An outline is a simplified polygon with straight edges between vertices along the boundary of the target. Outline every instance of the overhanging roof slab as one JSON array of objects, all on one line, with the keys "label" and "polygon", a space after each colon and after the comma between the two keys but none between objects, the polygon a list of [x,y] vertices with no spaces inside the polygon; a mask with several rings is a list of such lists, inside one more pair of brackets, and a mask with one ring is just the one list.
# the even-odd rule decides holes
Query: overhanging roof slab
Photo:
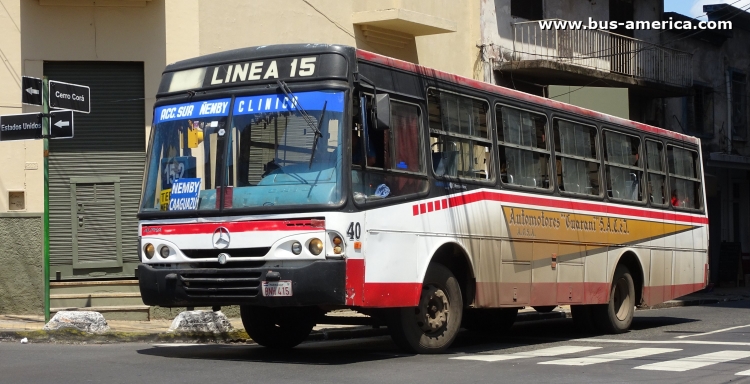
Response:
[{"label": "overhanging roof slab", "polygon": [[392,9],[374,10],[357,12],[352,15],[352,22],[356,25],[367,25],[400,32],[414,36],[420,36],[456,32],[457,30],[457,22],[427,14],[410,10],[398,8],[390,8]]}]

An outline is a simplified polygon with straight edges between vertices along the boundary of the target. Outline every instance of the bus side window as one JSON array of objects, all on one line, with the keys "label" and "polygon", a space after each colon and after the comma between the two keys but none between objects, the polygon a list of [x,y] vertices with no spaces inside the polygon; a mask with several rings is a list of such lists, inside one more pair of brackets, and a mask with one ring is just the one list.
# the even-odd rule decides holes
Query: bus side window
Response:
[{"label": "bus side window", "polygon": [[[391,128],[386,130],[374,130],[372,119],[366,120],[367,128],[352,131],[353,140],[352,167],[352,175],[355,202],[362,203],[418,193],[426,190],[427,184],[424,174],[423,154],[421,136],[420,111],[418,106],[391,100]],[[367,163],[363,170],[361,162],[362,144],[367,146]],[[368,119],[371,115],[369,107],[365,112]],[[367,132],[366,144],[364,139],[365,131]]]},{"label": "bus side window", "polygon": [[609,130],[604,130],[604,152],[606,168],[606,172],[607,192],[609,197],[615,199],[633,201],[642,201],[641,183],[642,173],[642,167],[640,159],[640,140],[638,137],[614,132]]},{"label": "bus side window", "polygon": [[666,173],[664,169],[663,153],[664,151],[662,143],[651,140],[646,140],[647,168],[648,177],[647,184],[649,199],[652,205],[664,205],[667,203],[666,196]]},{"label": "bus side window", "polygon": [[702,191],[699,167],[699,157],[696,151],[695,151],[669,145],[667,147],[669,167],[670,185],[672,189],[670,196],[671,205],[678,208],[698,209],[702,208]]},{"label": "bus side window", "polygon": [[501,176],[501,181],[506,184],[545,189],[550,188],[549,177],[549,168],[550,150],[547,138],[547,119],[545,115],[533,113],[518,109],[499,105],[496,110],[496,120],[500,126],[498,130],[498,135]]},{"label": "bus side window", "polygon": [[598,196],[600,196],[599,165],[597,146],[597,131],[596,127],[559,119],[554,119],[554,128],[558,185],[561,191]]},{"label": "bus side window", "polygon": [[493,153],[488,126],[488,113],[489,107],[487,101],[456,95],[451,93],[428,89],[428,105],[430,128],[430,148],[433,170],[436,176],[445,176],[483,180],[493,179]]}]

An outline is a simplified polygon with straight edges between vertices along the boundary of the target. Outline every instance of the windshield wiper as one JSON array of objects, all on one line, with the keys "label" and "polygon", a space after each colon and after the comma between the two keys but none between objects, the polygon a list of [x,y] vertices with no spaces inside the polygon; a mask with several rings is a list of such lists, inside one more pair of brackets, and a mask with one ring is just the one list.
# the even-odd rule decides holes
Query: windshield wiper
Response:
[{"label": "windshield wiper", "polygon": [[314,135],[309,166],[310,169],[311,167],[318,139],[322,136],[320,129],[325,112],[327,101],[324,104],[323,111],[318,125],[315,124],[314,118],[310,116],[298,102],[292,92],[284,81],[277,80],[277,83],[284,94],[290,101],[291,105],[300,112],[303,118],[311,129],[314,131]]}]

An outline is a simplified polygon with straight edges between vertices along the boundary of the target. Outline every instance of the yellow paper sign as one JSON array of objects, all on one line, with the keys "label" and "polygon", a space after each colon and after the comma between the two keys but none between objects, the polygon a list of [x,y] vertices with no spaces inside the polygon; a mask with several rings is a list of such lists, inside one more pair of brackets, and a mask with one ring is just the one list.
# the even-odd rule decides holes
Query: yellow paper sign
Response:
[{"label": "yellow paper sign", "polygon": [[160,210],[163,211],[167,211],[168,209],[171,192],[171,189],[166,189],[161,191],[160,196]]}]

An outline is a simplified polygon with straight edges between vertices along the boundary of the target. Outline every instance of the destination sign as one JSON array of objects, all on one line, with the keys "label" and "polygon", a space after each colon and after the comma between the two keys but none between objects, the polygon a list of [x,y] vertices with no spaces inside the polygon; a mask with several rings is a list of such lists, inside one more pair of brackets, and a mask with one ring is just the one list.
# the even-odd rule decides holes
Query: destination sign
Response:
[{"label": "destination sign", "polygon": [[174,92],[192,89],[217,87],[231,85],[238,85],[256,82],[270,82],[274,83],[278,80],[286,80],[321,78],[335,78],[346,79],[348,66],[346,60],[343,56],[335,54],[323,54],[317,55],[251,60],[165,73],[158,93]]},{"label": "destination sign", "polygon": [[90,87],[50,80],[49,83],[49,104],[50,108],[71,110],[84,113],[90,113],[91,109],[90,96]]},{"label": "destination sign", "polygon": [[22,140],[37,139],[42,138],[42,118],[40,113],[25,113],[27,114],[6,115],[0,116],[0,141]]},{"label": "destination sign", "polygon": [[159,123],[167,121],[171,121],[198,118],[227,116],[229,113],[230,98],[219,99],[163,106],[156,108],[154,117],[155,123]]},{"label": "destination sign", "polygon": [[[293,104],[288,98],[283,95],[274,94],[272,95],[266,95],[243,97],[239,97],[235,99],[233,115],[239,115],[252,114],[269,112],[292,111],[296,110]],[[306,110],[310,111],[317,110],[322,110],[324,106],[328,112],[343,112],[344,102],[344,92],[333,92],[311,91],[309,92],[298,92],[294,94],[295,101]]]}]

